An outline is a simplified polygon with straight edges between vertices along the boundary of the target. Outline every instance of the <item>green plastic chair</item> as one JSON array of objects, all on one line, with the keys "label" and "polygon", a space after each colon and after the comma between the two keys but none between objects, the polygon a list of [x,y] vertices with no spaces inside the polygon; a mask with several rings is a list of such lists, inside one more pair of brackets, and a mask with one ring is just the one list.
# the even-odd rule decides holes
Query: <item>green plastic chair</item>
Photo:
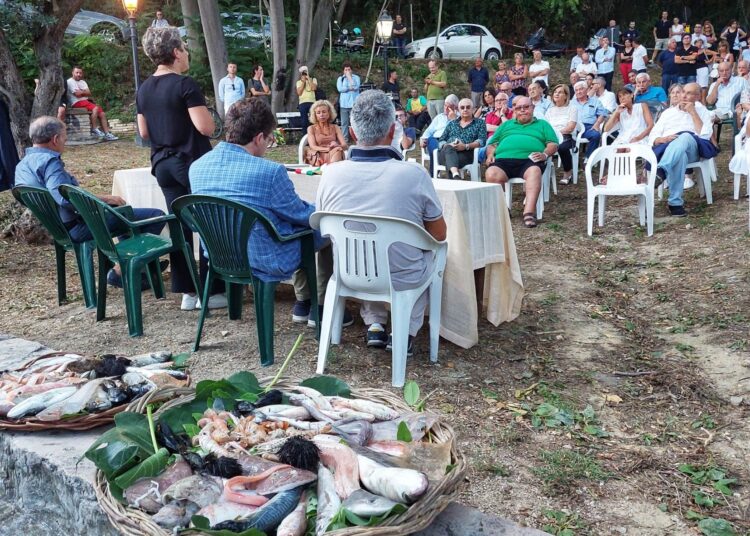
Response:
[{"label": "green plastic chair", "polygon": [[[195,288],[198,288],[195,266],[185,240],[179,222],[172,214],[135,222],[125,217],[112,207],[80,188],[64,184],[60,189],[62,195],[71,202],[81,216],[93,235],[98,250],[99,266],[99,283],[97,305],[97,321],[104,320],[106,311],[107,271],[113,263],[119,264],[121,269],[129,332],[129,336],[139,336],[143,334],[141,299],[141,273],[145,269],[150,284],[156,298],[164,298],[165,294],[158,258],[173,251],[181,251],[186,259]],[[121,221],[128,229],[129,238],[114,242],[106,223],[107,216],[111,216]],[[168,224],[171,238],[140,232],[140,227],[162,221]]]},{"label": "green plastic chair", "polygon": [[48,190],[44,188],[29,186],[17,186],[11,190],[16,200],[31,211],[42,224],[52,237],[54,242],[56,260],[58,301],[60,305],[67,300],[65,256],[66,252],[72,250],[75,255],[82,287],[84,301],[87,308],[95,308],[97,303],[93,257],[93,253],[96,248],[94,240],[78,243],[73,242],[70,237],[68,231],[60,218],[57,204]]},{"label": "green plastic chair", "polygon": [[285,236],[280,235],[273,224],[262,214],[245,205],[218,197],[202,195],[188,195],[176,199],[172,204],[172,210],[177,217],[201,237],[201,241],[208,253],[209,269],[201,301],[203,305],[197,330],[194,351],[198,351],[207,309],[209,294],[213,280],[219,278],[228,284],[229,319],[240,319],[242,309],[242,285],[252,284],[254,295],[258,336],[262,366],[268,366],[274,363],[274,293],[278,282],[265,282],[254,276],[247,250],[248,240],[256,222],[260,222],[275,241],[284,242],[300,239],[302,258],[300,267],[305,271],[311,291],[311,313],[316,323],[318,336],[320,332],[318,313],[315,255],[312,229]]}]

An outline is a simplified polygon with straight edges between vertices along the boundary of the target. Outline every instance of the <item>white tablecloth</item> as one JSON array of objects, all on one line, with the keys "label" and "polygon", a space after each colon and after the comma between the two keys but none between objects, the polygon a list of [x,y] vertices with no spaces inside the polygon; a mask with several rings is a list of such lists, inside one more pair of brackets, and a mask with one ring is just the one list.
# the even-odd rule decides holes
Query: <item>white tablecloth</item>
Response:
[{"label": "white tablecloth", "polygon": [[[520,312],[524,289],[508,212],[501,188],[493,184],[435,179],[434,183],[442,205],[447,226],[448,254],[444,279],[441,321],[441,336],[463,348],[469,348],[478,342],[476,295],[474,270],[485,268],[483,303],[488,321],[495,325],[515,319]],[[151,207],[166,210],[164,198],[149,168],[115,171],[112,194],[121,196],[134,207]],[[314,202],[321,176],[290,173],[290,177],[299,196],[309,202]]]}]

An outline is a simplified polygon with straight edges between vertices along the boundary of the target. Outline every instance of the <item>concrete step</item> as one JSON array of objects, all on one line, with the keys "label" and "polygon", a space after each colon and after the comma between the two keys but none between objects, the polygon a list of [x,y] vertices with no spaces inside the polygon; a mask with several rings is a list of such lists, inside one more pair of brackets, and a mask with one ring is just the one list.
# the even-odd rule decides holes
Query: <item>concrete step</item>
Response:
[{"label": "concrete step", "polygon": [[[91,536],[114,536],[118,533],[110,524],[97,502],[93,487],[95,468],[90,461],[82,457],[84,452],[107,428],[103,427],[92,431],[80,432],[0,432],[0,535],[58,536],[62,535]],[[429,528],[419,532],[418,536],[542,536],[547,533],[521,527],[510,521],[484,514],[477,510],[452,502]],[[35,342],[0,334],[0,371],[15,368],[41,354],[52,351]]]}]

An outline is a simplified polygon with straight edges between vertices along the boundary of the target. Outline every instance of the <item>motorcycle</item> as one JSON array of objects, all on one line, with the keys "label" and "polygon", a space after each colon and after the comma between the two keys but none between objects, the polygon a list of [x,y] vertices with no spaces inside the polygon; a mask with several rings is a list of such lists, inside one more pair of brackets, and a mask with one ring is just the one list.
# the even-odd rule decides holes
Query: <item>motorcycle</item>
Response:
[{"label": "motorcycle", "polygon": [[335,19],[332,24],[336,33],[332,46],[338,50],[344,50],[350,52],[359,52],[364,49],[365,44],[365,40],[359,27],[352,28],[351,34],[346,28],[342,28]]},{"label": "motorcycle", "polygon": [[599,48],[599,43],[601,38],[607,36],[607,28],[601,28],[590,38],[589,43],[586,49],[588,52],[593,53]]},{"label": "motorcycle", "polygon": [[545,36],[545,28],[541,27],[529,36],[525,44],[525,49],[529,55],[534,49],[540,49],[544,57],[545,56],[562,57],[567,48],[567,44],[561,43],[552,43],[548,42]]}]

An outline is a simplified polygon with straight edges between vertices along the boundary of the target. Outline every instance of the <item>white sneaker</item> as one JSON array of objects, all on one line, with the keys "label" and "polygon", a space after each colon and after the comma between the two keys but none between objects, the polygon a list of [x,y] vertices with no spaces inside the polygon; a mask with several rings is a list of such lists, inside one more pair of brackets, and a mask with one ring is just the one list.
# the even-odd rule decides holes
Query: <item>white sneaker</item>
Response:
[{"label": "white sneaker", "polygon": [[101,130],[98,128],[96,128],[91,130],[92,134],[93,134],[100,138],[105,138],[105,133]]},{"label": "white sneaker", "polygon": [[200,307],[195,307],[199,303],[199,299],[197,295],[198,294],[192,295],[185,293],[182,296],[181,310],[190,311]]},{"label": "white sneaker", "polygon": [[692,188],[695,184],[691,177],[685,176],[684,180],[684,184],[683,188],[686,190]]},{"label": "white sneaker", "polygon": [[114,141],[119,139],[120,138],[114,135],[110,132],[108,132],[104,134],[104,139],[107,141]]},{"label": "white sneaker", "polygon": [[[216,294],[209,297],[208,306],[209,309],[218,309],[225,308],[229,305],[225,294],[221,293],[222,294]],[[201,308],[201,302],[198,298],[195,306],[196,310]]]}]

